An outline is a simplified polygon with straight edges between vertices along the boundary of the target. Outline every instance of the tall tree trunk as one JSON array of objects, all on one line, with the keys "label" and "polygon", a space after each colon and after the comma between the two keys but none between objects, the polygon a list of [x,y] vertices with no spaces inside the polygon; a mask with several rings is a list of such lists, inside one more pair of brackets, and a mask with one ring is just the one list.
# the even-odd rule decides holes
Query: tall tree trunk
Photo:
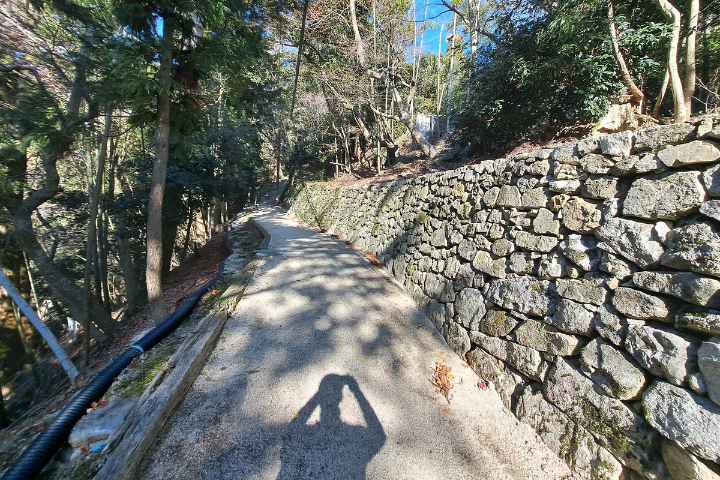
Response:
[{"label": "tall tree trunk", "polygon": [[71,120],[63,126],[58,134],[43,149],[39,155],[45,174],[45,182],[43,186],[29,194],[18,207],[14,213],[12,222],[15,230],[16,239],[49,286],[54,295],[70,312],[73,317],[79,319],[92,318],[104,334],[96,334],[99,339],[112,334],[115,325],[112,319],[97,302],[91,302],[90,311],[86,313],[83,291],[70,279],[56,267],[38,242],[32,222],[32,213],[42,204],[55,197],[59,191],[59,175],[57,169],[57,161],[70,150],[73,142],[74,132],[77,122]]},{"label": "tall tree trunk", "polygon": [[[368,76],[375,79],[382,80],[390,92],[394,101],[396,104],[400,113],[398,118],[410,131],[413,138],[420,146],[425,156],[433,159],[436,155],[435,149],[429,142],[425,136],[417,127],[405,101],[402,97],[393,80],[387,72],[379,72],[366,66],[364,49],[358,26],[355,5],[355,0],[350,0],[350,12],[351,22],[355,38],[357,52],[360,65]],[[416,87],[411,87],[410,99],[412,98]]]},{"label": "tall tree trunk", "polygon": [[[97,157],[97,170],[94,181],[94,186],[91,181],[91,191],[89,205],[89,216],[88,233],[86,245],[84,276],[84,291],[85,311],[88,312],[93,301],[91,284],[92,280],[93,269],[95,270],[96,286],[98,281],[97,248],[96,242],[97,238],[97,218],[100,193],[102,188],[107,152],[108,142],[112,120],[112,111],[110,110],[106,113],[103,133]],[[89,348],[89,339],[92,329],[92,322],[91,317],[87,317],[83,322],[84,330],[83,334],[85,338],[84,345]],[[87,364],[88,354],[88,348],[86,348],[83,358],[84,363]],[[96,297],[100,302],[101,298],[96,294]]]},{"label": "tall tree trunk", "polygon": [[692,101],[695,93],[696,81],[696,46],[697,30],[699,19],[700,0],[691,0],[690,5],[690,11],[688,21],[688,31],[686,43],[685,68],[685,78],[684,93],[686,116],[689,119],[692,115]]},{"label": "tall tree trunk", "polygon": [[168,313],[162,289],[162,264],[163,260],[162,243],[162,227],[163,197],[165,189],[169,146],[170,127],[169,123],[170,107],[170,91],[172,68],[172,30],[165,16],[163,29],[162,48],[160,55],[160,65],[158,77],[160,91],[158,95],[156,140],[155,153],[148,206],[147,237],[146,280],[149,304],[152,317],[158,322],[165,318]]},{"label": "tall tree trunk", "polygon": [[672,23],[672,36],[668,56],[668,69],[670,73],[674,105],[675,110],[674,117],[674,122],[684,122],[687,118],[687,113],[685,107],[685,103],[683,86],[678,67],[678,46],[680,37],[681,19],[680,12],[667,0],[655,0],[667,20]]},{"label": "tall tree trunk", "polygon": [[170,271],[175,248],[179,223],[181,218],[180,213],[182,210],[181,192],[179,187],[173,187],[165,190],[164,198],[163,202],[166,212],[163,216],[162,229],[163,233],[162,244],[162,253],[163,257],[162,262],[162,277],[166,278]]},{"label": "tall tree trunk", "polygon": [[637,86],[632,77],[623,56],[619,46],[617,28],[615,23],[614,10],[612,0],[608,0],[608,10],[609,26],[611,37],[611,41],[613,48],[614,57],[620,69],[623,82],[630,92],[632,96],[639,113],[643,113],[644,103],[645,96],[641,89]]},{"label": "tall tree trunk", "polygon": [[670,73],[668,69],[666,69],[662,86],[653,109],[652,116],[654,118],[658,118],[660,109],[663,101],[666,94],[670,79]]}]

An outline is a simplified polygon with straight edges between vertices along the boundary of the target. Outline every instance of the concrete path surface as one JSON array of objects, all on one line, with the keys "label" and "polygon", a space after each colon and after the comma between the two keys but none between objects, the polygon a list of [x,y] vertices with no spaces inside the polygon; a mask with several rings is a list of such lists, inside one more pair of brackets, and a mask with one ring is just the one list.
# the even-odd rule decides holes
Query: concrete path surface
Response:
[{"label": "concrete path surface", "polygon": [[[342,242],[301,226],[285,216],[282,209],[265,206],[253,218],[273,236],[270,245],[201,375],[144,460],[139,479],[193,479],[550,479],[566,477],[571,471],[541,441],[532,429],[516,420],[491,389],[478,387],[478,377],[452,351],[401,287]],[[455,386],[449,403],[430,382],[437,362],[450,366]]]}]

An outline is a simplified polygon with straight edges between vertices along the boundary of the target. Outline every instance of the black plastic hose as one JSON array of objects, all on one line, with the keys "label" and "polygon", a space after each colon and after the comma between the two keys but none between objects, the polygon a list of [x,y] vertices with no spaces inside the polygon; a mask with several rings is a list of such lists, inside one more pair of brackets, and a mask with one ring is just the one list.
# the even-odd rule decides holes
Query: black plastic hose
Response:
[{"label": "black plastic hose", "polygon": [[[165,337],[177,328],[192,311],[207,290],[222,277],[225,266],[224,261],[217,276],[206,283],[184,302],[165,320],[128,349],[97,375],[93,381],[76,394],[56,418],[35,440],[22,454],[11,468],[7,470],[0,480],[30,480],[35,478],[67,440],[73,427],[87,412],[92,403],[101,399],[116,378],[130,363],[135,357],[147,351],[156,345]],[[226,234],[224,241],[225,248],[232,254]]]}]

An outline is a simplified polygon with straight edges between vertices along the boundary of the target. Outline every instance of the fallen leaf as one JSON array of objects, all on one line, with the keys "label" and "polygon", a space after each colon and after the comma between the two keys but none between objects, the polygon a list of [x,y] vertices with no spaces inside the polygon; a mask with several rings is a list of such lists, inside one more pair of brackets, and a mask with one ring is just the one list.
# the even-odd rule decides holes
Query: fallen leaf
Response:
[{"label": "fallen leaf", "polygon": [[227,370],[227,367],[223,366],[221,369],[221,371],[223,371]]},{"label": "fallen leaf", "polygon": [[297,413],[293,415],[293,419],[297,419],[301,416]]},{"label": "fallen leaf", "polygon": [[209,373],[209,369],[204,369],[203,372],[204,373],[206,374]]},{"label": "fallen leaf", "polygon": [[418,330],[423,330],[423,329],[422,325],[420,325],[416,328],[418,328]]},{"label": "fallen leaf", "polygon": [[435,333],[433,332],[429,332],[430,337],[431,336],[435,336]]},{"label": "fallen leaf", "polygon": [[442,409],[442,412],[446,414],[450,413],[450,409],[446,407]]}]

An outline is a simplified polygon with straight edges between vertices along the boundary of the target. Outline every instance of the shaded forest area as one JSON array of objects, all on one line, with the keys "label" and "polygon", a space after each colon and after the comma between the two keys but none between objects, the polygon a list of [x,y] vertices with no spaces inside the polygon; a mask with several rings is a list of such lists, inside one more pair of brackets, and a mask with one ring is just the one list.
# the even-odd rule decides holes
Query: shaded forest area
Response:
[{"label": "shaded forest area", "polygon": [[[661,122],[678,122],[720,109],[720,0],[558,0],[424,0],[271,0],[256,2],[240,0],[102,0],[5,0],[0,7],[0,263],[14,285],[73,353],[82,368],[93,350],[112,342],[118,327],[143,308],[157,321],[169,311],[161,283],[171,269],[186,262],[233,214],[253,201],[260,184],[279,176],[295,181],[378,175],[404,158],[417,159],[423,169],[439,158],[471,161],[479,155],[511,149],[523,142],[541,142],[570,131],[615,131]],[[62,371],[41,368],[53,362],[40,338],[6,295],[0,305],[0,352],[3,398],[13,398],[19,372],[34,379],[24,406],[37,400],[38,392],[50,392]],[[23,412],[5,412],[0,402],[0,424],[4,426]],[[68,326],[68,317],[80,324],[78,333]]]}]

